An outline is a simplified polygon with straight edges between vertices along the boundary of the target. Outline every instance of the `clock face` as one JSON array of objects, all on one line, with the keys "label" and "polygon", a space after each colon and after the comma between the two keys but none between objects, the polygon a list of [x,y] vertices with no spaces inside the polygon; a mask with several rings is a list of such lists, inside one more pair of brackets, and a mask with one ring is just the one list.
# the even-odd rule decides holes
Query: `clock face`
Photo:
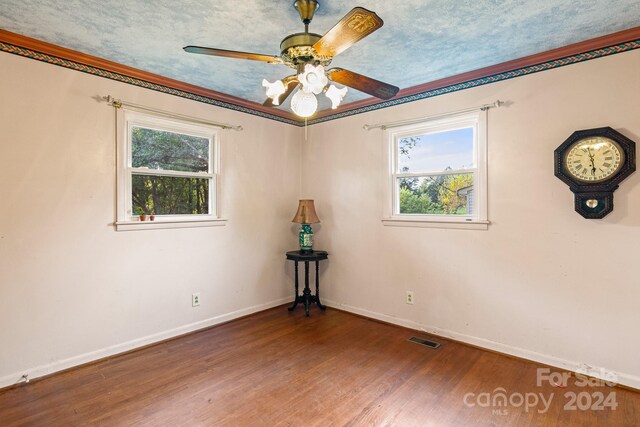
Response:
[{"label": "clock face", "polygon": [[595,183],[604,181],[612,177],[622,167],[624,160],[624,156],[623,151],[618,143],[609,138],[601,136],[589,137],[577,141],[571,146],[566,155],[564,161],[566,169],[577,181]]}]

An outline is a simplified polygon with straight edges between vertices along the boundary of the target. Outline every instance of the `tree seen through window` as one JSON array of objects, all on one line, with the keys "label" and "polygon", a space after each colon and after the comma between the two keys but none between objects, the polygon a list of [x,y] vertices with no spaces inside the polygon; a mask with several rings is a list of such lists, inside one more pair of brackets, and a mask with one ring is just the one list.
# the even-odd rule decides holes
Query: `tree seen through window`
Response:
[{"label": "tree seen through window", "polygon": [[176,215],[188,215],[209,214],[209,200],[211,179],[207,177],[199,178],[197,174],[210,172],[210,140],[206,138],[161,130],[133,126],[131,130],[131,155],[132,167],[136,169],[132,176],[131,186],[132,190],[132,207],[135,214]]},{"label": "tree seen through window", "polygon": [[398,171],[403,174],[411,173],[426,174],[419,176],[398,178],[399,198],[399,214],[422,214],[467,215],[472,213],[470,199],[473,193],[473,173],[454,173],[458,170],[473,168],[473,128],[464,128],[456,130],[402,138],[398,142]]}]

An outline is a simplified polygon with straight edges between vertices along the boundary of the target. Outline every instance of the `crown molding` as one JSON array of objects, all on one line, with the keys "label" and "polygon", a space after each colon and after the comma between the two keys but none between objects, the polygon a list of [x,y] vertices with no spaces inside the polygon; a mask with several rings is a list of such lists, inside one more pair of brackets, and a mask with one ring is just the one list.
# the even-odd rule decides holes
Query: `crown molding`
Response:
[{"label": "crown molding", "polygon": [[[607,56],[640,48],[640,26],[626,30],[483,68],[403,89],[393,99],[382,101],[373,97],[342,105],[338,109],[321,111],[307,121],[309,125],[320,123],[466,89]],[[155,74],[49,43],[0,29],[0,50],[6,52],[103,77],[177,96],[298,126],[304,126],[305,122],[290,112],[270,107],[266,107],[258,103]]]},{"label": "crown molding", "polygon": [[494,65],[400,90],[394,98],[382,102],[375,98],[369,98],[343,105],[334,110],[325,110],[318,113],[308,124],[313,124],[401,104],[456,91],[521,76],[602,57],[635,49],[640,48],[640,26],[626,30],[595,38],[562,47]]},{"label": "crown molding", "polygon": [[258,103],[173,79],[63,47],[0,29],[0,50],[49,63],[103,77],[202,102],[292,124],[297,124],[301,121],[293,113],[264,106]]}]

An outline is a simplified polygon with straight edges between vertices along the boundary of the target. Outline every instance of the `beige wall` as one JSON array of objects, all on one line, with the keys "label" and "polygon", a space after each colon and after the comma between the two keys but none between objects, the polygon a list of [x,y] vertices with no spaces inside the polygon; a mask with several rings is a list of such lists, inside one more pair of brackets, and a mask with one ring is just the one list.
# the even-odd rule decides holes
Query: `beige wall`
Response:
[{"label": "beige wall", "polygon": [[[404,105],[309,127],[308,142],[299,128],[146,90],[7,54],[0,54],[0,323],[0,386],[15,383],[24,372],[36,376],[212,324],[290,300],[292,273],[282,254],[296,244],[295,228],[290,222],[298,196],[314,198],[322,223],[314,227],[317,248],[330,250],[331,258],[321,271],[323,296],[334,306],[574,370],[585,364],[617,371],[623,383],[640,388],[640,340],[635,330],[640,321],[640,283],[636,261],[640,236],[640,173],[632,174],[615,194],[615,211],[603,220],[584,220],[574,212],[571,191],[553,175],[553,150],[574,130],[609,125],[640,143],[640,50]],[[223,131],[223,214],[230,219],[226,227],[118,232],[110,226],[115,217],[115,112],[95,98],[106,93],[145,105],[244,126],[244,132]],[[387,227],[381,223],[385,176],[382,132],[362,130],[361,125],[438,114],[498,100],[510,101],[508,107],[489,111],[489,219],[493,222],[488,231]],[[203,305],[191,308],[191,292],[200,291]],[[403,303],[407,289],[415,291],[415,306]]]},{"label": "beige wall", "polygon": [[[640,388],[640,337],[636,330],[640,324],[638,258],[640,246],[640,172],[633,173],[615,193],[615,210],[603,220],[586,220],[573,211],[573,196],[566,185],[553,175],[553,150],[575,130],[611,126],[640,144],[640,50],[557,69],[310,127],[308,142],[303,143],[303,195],[315,199],[323,229],[316,233],[316,247],[330,251],[330,262],[322,277],[324,296],[332,305],[377,318],[433,332],[489,348],[572,369],[588,366],[616,371],[621,382]],[[386,170],[382,131],[364,131],[362,125],[433,115],[493,102],[497,99],[510,102],[508,107],[490,110],[488,137],[489,231],[391,227],[381,224]],[[405,304],[405,290],[415,291],[415,305]]]},{"label": "beige wall", "polygon": [[[288,221],[295,212],[300,188],[300,128],[159,93],[4,53],[0,55],[0,325],[0,387],[16,382],[24,372],[34,377],[291,300],[292,273],[286,269],[283,253],[296,245],[295,227]],[[115,232],[112,226],[115,216],[115,126],[113,109],[95,98],[107,94],[144,105],[243,126],[244,132],[222,131],[222,214],[230,220],[225,227]],[[202,306],[191,308],[191,292],[201,292]]]}]

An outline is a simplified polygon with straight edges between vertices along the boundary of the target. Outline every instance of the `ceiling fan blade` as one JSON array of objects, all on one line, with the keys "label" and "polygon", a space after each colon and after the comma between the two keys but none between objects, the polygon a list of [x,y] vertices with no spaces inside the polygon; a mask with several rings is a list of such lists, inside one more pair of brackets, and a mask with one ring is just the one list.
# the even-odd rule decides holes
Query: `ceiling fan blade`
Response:
[{"label": "ceiling fan blade", "polygon": [[271,63],[282,63],[282,60],[276,56],[227,50],[207,47],[191,46],[187,46],[183,48],[186,52],[191,53],[201,54],[224,57],[261,61]]},{"label": "ceiling fan blade", "polygon": [[340,53],[365,37],[383,26],[383,20],[375,13],[361,7],[356,7],[348,13],[332,28],[319,40],[312,46],[319,55],[332,57]]},{"label": "ceiling fan blade", "polygon": [[336,82],[353,88],[368,94],[384,100],[389,99],[395,96],[400,88],[341,68],[332,68],[326,72],[329,79]]},{"label": "ceiling fan blade", "polygon": [[[298,85],[299,83],[296,75],[292,75],[282,79],[286,89],[285,93],[282,94],[279,99],[280,105],[287,99]],[[267,98],[263,105],[267,107],[275,107],[271,98]]]}]

